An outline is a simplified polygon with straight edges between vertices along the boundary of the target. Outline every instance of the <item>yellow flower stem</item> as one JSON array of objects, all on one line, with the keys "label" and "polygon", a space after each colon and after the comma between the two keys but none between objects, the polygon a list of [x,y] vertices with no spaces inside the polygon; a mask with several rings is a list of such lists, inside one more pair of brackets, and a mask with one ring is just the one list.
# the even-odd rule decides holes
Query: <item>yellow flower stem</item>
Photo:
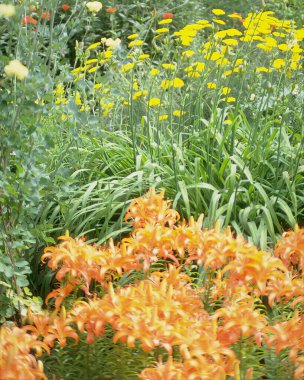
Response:
[{"label": "yellow flower stem", "polygon": [[134,166],[135,171],[136,169],[136,133],[134,123],[134,107],[133,96],[134,88],[133,90],[134,74],[134,70],[132,69],[131,79],[130,98],[129,97],[130,106],[128,107],[129,111],[129,117],[131,129],[132,139],[133,158]]}]

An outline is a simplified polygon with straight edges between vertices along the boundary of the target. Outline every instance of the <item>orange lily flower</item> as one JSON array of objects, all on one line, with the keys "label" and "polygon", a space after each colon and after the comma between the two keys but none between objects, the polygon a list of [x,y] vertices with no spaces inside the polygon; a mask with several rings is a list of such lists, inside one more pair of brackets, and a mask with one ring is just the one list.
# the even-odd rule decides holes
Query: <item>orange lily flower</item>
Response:
[{"label": "orange lily flower", "polygon": [[126,221],[133,219],[132,224],[136,229],[144,227],[147,224],[155,225],[166,226],[172,227],[180,218],[180,217],[177,211],[173,209],[170,209],[170,202],[165,200],[164,199],[164,191],[163,191],[157,195],[153,187],[147,194],[142,197],[133,200],[129,208],[125,217]]},{"label": "orange lily flower", "polygon": [[43,371],[43,366],[41,361],[37,361],[35,357],[30,351],[34,349],[38,356],[42,356],[42,350],[49,352],[49,349],[45,343],[36,340],[36,337],[28,334],[23,330],[17,327],[10,328],[8,327],[0,327],[0,380],[19,379],[28,380],[47,379]]},{"label": "orange lily flower", "polygon": [[299,269],[302,273],[304,270],[304,228],[300,229],[297,225],[294,231],[289,231],[284,233],[282,237],[277,243],[275,247],[275,251],[274,252],[275,256],[280,257],[288,269],[292,269],[296,270],[297,265]]},{"label": "orange lily flower", "polygon": [[52,348],[54,347],[54,342],[56,339],[61,347],[65,347],[67,343],[67,338],[70,338],[78,342],[79,338],[77,334],[74,330],[70,325],[72,321],[71,317],[67,318],[66,313],[64,308],[62,308],[60,316],[55,316],[52,320],[52,322],[48,329],[47,335],[45,336],[43,341]]}]

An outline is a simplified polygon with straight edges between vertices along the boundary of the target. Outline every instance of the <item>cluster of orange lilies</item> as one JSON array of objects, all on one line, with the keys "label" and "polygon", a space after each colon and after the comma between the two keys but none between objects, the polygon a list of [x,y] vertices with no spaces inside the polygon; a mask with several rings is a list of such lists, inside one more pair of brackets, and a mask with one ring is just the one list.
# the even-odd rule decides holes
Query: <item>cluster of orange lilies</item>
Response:
[{"label": "cluster of orange lilies", "polygon": [[[167,353],[165,362],[161,356],[157,365],[143,370],[138,376],[143,380],[174,380],[225,379],[229,376],[240,380],[240,364],[241,360],[232,347],[241,340],[246,345],[266,346],[276,354],[288,349],[290,360],[294,367],[294,377],[300,379],[304,377],[304,320],[302,310],[304,287],[304,229],[297,228],[285,233],[276,245],[273,252],[260,250],[240,236],[234,236],[229,228],[222,232],[218,225],[213,229],[202,229],[203,218],[180,221],[180,215],[170,207],[170,202],[164,199],[164,192],[156,193],[153,188],[146,195],[132,201],[125,218],[134,228],[130,236],[116,245],[111,241],[103,246],[89,245],[82,239],[74,239],[66,234],[58,246],[46,248],[42,261],[55,271],[59,286],[49,294],[46,301],[54,300],[55,309],[52,313],[28,314],[28,324],[22,327],[2,327],[0,331],[0,380],[21,378],[27,380],[45,377],[42,363],[36,359],[44,350],[48,352],[57,344],[63,347],[71,340],[78,342],[80,333],[86,333],[88,345],[104,334],[106,325],[114,330],[114,342],[120,341],[131,347],[138,345],[146,352],[161,347]],[[143,279],[126,286],[119,286],[117,280],[123,275],[137,271],[145,274]],[[270,313],[285,305],[291,310],[287,319],[283,314],[270,319]],[[254,379],[254,368],[248,367],[245,371],[246,380]],[[154,262],[162,261],[162,270],[154,271]],[[103,288],[102,295],[92,290],[97,283]],[[71,293],[77,297],[81,293],[82,297],[75,302],[69,302]],[[197,273],[189,278],[190,268],[197,267]]]}]

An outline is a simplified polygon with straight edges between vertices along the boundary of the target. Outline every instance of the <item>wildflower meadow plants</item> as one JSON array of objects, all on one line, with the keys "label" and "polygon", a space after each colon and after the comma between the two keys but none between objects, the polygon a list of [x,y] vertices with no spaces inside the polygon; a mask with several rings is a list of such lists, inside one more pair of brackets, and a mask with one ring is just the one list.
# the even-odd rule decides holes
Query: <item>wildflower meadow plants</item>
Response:
[{"label": "wildflower meadow plants", "polygon": [[[302,341],[304,180],[303,68],[304,30],[301,6],[296,0],[283,2],[245,1],[239,6],[218,3],[216,7],[209,1],[92,1],[4,1],[0,6],[0,321],[0,379],[26,378],[151,379],[271,379],[304,378]],[[163,198],[165,192],[172,204]]]},{"label": "wildflower meadow plants", "polygon": [[[94,201],[102,188],[107,197],[118,199],[122,206],[128,201],[127,197],[122,200],[118,194],[129,194],[131,181],[138,193],[153,185],[164,186],[184,216],[197,215],[203,210],[207,216],[204,223],[210,228],[218,218],[224,226],[231,225],[257,244],[265,248],[276,241],[283,228],[292,227],[303,220],[303,138],[302,53],[303,29],[292,21],[277,18],[271,10],[242,15],[235,13],[228,14],[222,9],[214,9],[209,16],[178,29],[174,19],[153,16],[148,26],[128,36],[125,43],[104,37],[91,45],[76,45],[76,64],[71,72],[74,78],[72,87],[59,83],[55,89],[55,106],[51,116],[72,125],[71,104],[77,105],[80,119],[91,126],[89,132],[82,130],[80,140],[82,150],[73,145],[79,156],[79,164],[70,158],[71,149],[67,148],[65,159],[79,189],[63,196],[66,228],[85,234],[98,229],[98,242],[123,228],[121,221],[113,227],[115,220],[100,211],[100,203]],[[123,181],[119,187],[106,184],[119,178]],[[54,157],[61,157],[62,151],[51,151]],[[124,181],[128,182],[127,189],[122,190]],[[53,209],[59,206],[56,202]]]}]

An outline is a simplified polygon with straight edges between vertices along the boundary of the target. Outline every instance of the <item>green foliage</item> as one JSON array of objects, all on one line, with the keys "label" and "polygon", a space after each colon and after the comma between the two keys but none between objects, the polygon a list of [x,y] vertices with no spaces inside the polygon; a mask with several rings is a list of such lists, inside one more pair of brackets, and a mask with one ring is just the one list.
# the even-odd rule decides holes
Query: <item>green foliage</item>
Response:
[{"label": "green foliage", "polygon": [[[40,102],[41,97],[52,98],[54,78],[59,67],[64,71],[65,59],[62,55],[62,51],[68,40],[69,27],[73,28],[78,22],[77,20],[63,24],[57,24],[52,16],[50,26],[46,25],[47,19],[40,19],[35,30],[31,24],[21,23],[22,16],[28,13],[29,1],[15,8],[17,13],[10,19],[1,18],[0,58],[1,82],[0,136],[0,256],[2,265],[6,265],[1,273],[1,280],[4,284],[0,291],[0,295],[7,302],[12,296],[7,297],[7,287],[12,287],[13,294],[19,299],[17,303],[17,322],[21,323],[21,308],[22,287],[29,285],[24,275],[30,273],[29,264],[31,258],[27,253],[37,240],[49,241],[49,237],[45,236],[46,226],[37,224],[36,219],[37,209],[42,202],[48,188],[52,186],[47,168],[47,158],[44,153],[51,142],[41,132],[43,125],[43,119],[49,112],[47,107],[41,107]],[[29,77],[24,80],[18,80],[16,76],[11,78],[2,74],[5,66],[15,57],[31,70]],[[47,2],[41,1],[40,6],[48,11],[54,9],[57,5],[56,0],[52,0]],[[12,309],[9,313],[10,317],[15,314]],[[22,272],[19,266],[21,262],[23,267]],[[9,272],[8,265],[11,267]]]},{"label": "green foliage", "polygon": [[108,380],[113,379],[117,380],[134,379],[138,379],[137,375],[140,371],[156,362],[157,358],[154,352],[145,352],[137,346],[131,350],[126,344],[120,343],[113,344],[113,331],[109,328],[104,336],[100,338],[95,339],[94,344],[88,345],[84,336],[80,337],[80,341],[78,345],[69,344],[63,348],[57,347],[53,350],[50,356],[45,355],[43,358],[45,372],[50,379],[51,376],[62,377],[67,380],[78,378],[86,380]]},{"label": "green foliage", "polygon": [[[124,227],[121,215],[128,205],[128,200],[133,196],[141,194],[153,185],[165,189],[167,194],[185,217],[191,214],[197,216],[202,213],[206,214],[205,226],[210,228],[219,218],[224,226],[232,225],[235,229],[244,233],[256,244],[266,248],[269,236],[272,241],[276,241],[276,235],[282,232],[282,223],[284,228],[292,227],[303,219],[303,186],[301,171],[297,164],[301,158],[299,151],[301,145],[296,145],[293,149],[287,133],[288,129],[281,127],[281,132],[285,136],[280,138],[279,131],[264,128],[257,138],[252,137],[253,125],[249,123],[244,113],[239,115],[233,124],[222,129],[217,124],[218,116],[214,115],[214,124],[206,121],[207,129],[189,134],[185,140],[173,145],[167,143],[166,137],[159,133],[160,144],[151,149],[153,157],[160,157],[160,160],[152,161],[149,153],[149,143],[141,133],[136,135],[137,145],[136,167],[134,169],[132,145],[129,138],[119,133],[114,134],[103,132],[104,139],[83,136],[82,145],[66,150],[66,156],[61,157],[64,163],[57,173],[61,170],[69,174],[69,184],[62,175],[63,191],[57,195],[57,201],[49,203],[49,207],[43,210],[41,224],[49,213],[52,222],[57,218],[62,218],[65,222],[61,234],[66,228],[74,234],[97,238],[98,244],[110,237],[117,237],[128,230]],[[232,136],[241,143],[236,154],[231,155],[229,151]],[[73,160],[72,156],[76,150],[79,156],[77,161]],[[280,146],[280,157],[277,156],[278,142]],[[57,153],[51,153],[55,158]],[[264,142],[268,144],[263,147]]]}]

